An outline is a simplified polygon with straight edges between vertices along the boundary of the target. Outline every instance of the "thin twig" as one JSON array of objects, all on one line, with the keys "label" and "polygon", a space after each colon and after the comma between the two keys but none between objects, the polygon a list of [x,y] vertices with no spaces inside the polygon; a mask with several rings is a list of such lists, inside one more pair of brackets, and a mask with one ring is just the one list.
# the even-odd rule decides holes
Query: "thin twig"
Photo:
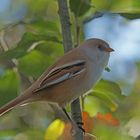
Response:
[{"label": "thin twig", "polygon": [[[71,27],[69,15],[68,11],[67,0],[58,0],[59,11],[58,11],[60,18],[62,31],[63,37],[63,41],[64,49],[65,53],[72,49],[72,39],[71,30],[70,25]],[[79,99],[75,100],[71,105],[72,119],[76,122],[82,122],[81,112],[80,103]],[[76,140],[83,140],[83,132],[79,129],[80,130],[75,132],[77,133],[75,133],[73,138]]]}]

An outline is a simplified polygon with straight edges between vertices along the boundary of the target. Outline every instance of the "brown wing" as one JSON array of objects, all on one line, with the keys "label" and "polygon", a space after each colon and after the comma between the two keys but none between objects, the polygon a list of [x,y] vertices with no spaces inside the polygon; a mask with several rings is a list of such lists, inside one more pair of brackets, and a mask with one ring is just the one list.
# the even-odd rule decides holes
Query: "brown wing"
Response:
[{"label": "brown wing", "polygon": [[71,63],[61,66],[62,67],[57,67],[51,70],[46,76],[40,83],[40,86],[33,92],[37,92],[43,90],[44,90],[44,89],[49,87],[60,83],[65,81],[66,80],[71,79],[69,78],[74,77],[78,75],[82,72],[85,71],[85,66],[86,62],[83,60],[79,60],[77,61],[73,62],[75,63]]}]

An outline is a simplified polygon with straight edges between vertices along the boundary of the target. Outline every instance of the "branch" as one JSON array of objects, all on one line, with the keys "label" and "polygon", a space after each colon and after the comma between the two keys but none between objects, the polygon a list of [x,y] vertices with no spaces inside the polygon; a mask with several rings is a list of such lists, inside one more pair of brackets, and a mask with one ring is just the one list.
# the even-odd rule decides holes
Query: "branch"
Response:
[{"label": "branch", "polygon": [[[80,122],[82,122],[82,116],[81,112],[80,99],[78,98],[71,103],[71,108],[72,118],[75,122],[79,122],[80,125]],[[79,129],[79,130],[75,135],[75,140],[83,140],[83,131]],[[82,129],[82,123],[81,126],[80,126]]]},{"label": "branch", "polygon": [[[70,21],[69,15],[68,11],[67,0],[58,0],[59,11],[58,12],[60,17],[62,32],[63,37],[63,41],[64,49],[65,53],[72,49],[72,38],[70,26],[71,26]],[[81,111],[80,104],[80,100],[78,99],[76,99],[71,105],[72,119],[76,122],[82,122]],[[76,131],[75,136],[74,134],[74,139],[77,140],[83,140],[83,133],[79,128],[79,131]]]},{"label": "branch", "polygon": [[72,49],[72,38],[70,26],[71,26],[69,15],[68,10],[67,4],[67,0],[58,0],[59,10],[58,12],[60,17],[61,25],[62,32],[63,38],[63,44],[65,53]]}]

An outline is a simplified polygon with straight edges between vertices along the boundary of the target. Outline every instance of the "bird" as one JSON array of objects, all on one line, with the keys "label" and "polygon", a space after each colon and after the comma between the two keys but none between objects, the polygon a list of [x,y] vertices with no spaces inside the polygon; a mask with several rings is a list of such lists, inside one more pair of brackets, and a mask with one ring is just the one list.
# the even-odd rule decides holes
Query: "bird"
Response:
[{"label": "bird", "polygon": [[56,104],[63,109],[67,103],[69,103],[77,98],[82,95],[83,95],[94,86],[99,80],[103,71],[107,65],[109,60],[110,54],[110,53],[114,51],[109,45],[108,43],[103,40],[95,38],[91,38],[91,39],[86,40],[77,47],[66,53],[60,58],[43,73],[32,85],[21,94],[11,101],[5,105],[1,107],[0,108],[0,116],[1,116],[7,112],[18,106],[29,103],[39,101],[46,101],[50,103]]}]

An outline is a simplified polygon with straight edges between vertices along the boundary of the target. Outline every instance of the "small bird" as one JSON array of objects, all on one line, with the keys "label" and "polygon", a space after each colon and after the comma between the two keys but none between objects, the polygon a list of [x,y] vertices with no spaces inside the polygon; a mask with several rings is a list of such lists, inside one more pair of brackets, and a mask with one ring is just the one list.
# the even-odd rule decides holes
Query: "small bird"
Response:
[{"label": "small bird", "polygon": [[93,38],[85,41],[76,48],[73,49],[67,53],[63,56],[51,66],[24,92],[13,100],[8,103],[2,107],[0,109],[0,116],[2,115],[16,106],[37,101],[46,101],[51,103],[55,103],[61,107],[61,108],[65,108],[66,103],[70,102],[74,100],[85,93],[93,87],[100,78],[103,71],[108,63],[110,52],[114,51],[113,49],[109,47],[108,43],[100,39]]}]

